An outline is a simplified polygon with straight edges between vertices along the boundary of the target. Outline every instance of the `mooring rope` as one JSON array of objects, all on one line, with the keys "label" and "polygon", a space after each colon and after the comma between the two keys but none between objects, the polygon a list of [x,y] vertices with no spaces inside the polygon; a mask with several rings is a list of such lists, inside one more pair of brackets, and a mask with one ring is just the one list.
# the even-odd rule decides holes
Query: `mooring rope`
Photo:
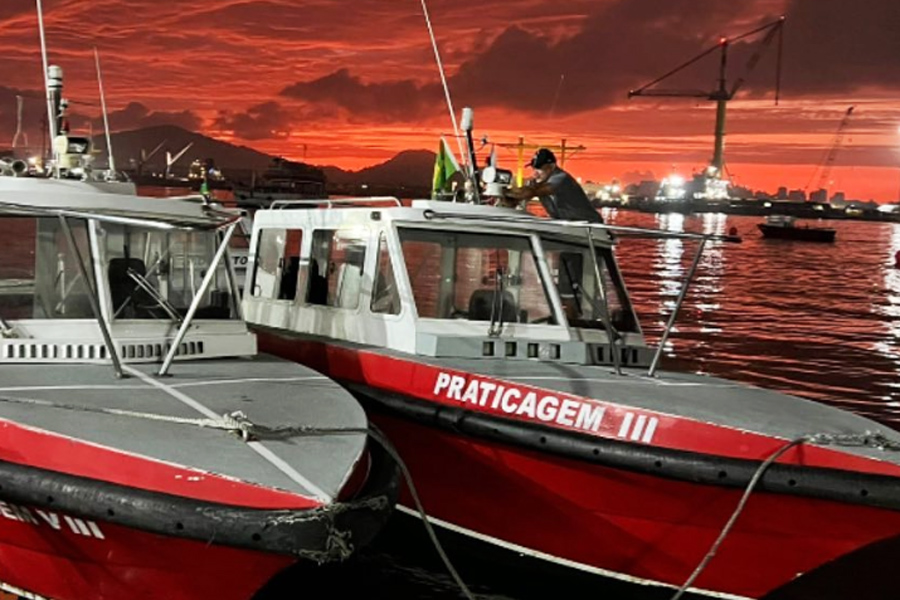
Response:
[{"label": "mooring rope", "polygon": [[821,445],[861,446],[894,451],[900,450],[900,443],[891,440],[879,432],[866,431],[862,434],[839,434],[821,433],[802,436],[788,442],[773,453],[759,465],[748,483],[738,504],[707,553],[688,578],[674,594],[670,600],[679,600],[706,568],[716,554],[719,548],[729,533],[748,502],[750,496],[765,472],[776,460],[793,447],[806,443]]},{"label": "mooring rope", "polygon": [[369,430],[370,436],[383,447],[399,466],[414,502],[430,539],[446,568],[465,597],[469,600],[475,600],[475,597],[464,582],[453,565],[438,538],[430,522],[419,497],[411,475],[405,463],[394,446],[380,430],[372,426]]}]

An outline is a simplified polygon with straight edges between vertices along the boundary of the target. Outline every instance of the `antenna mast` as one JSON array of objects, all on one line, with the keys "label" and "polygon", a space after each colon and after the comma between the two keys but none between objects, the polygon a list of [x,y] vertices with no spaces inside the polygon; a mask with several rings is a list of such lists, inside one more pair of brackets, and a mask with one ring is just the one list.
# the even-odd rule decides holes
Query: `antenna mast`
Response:
[{"label": "antenna mast", "polygon": [[101,104],[103,117],[108,156],[110,177],[115,177],[116,170],[113,151],[111,141],[111,137],[104,91],[101,72],[99,54],[97,47],[94,47],[95,60]]},{"label": "antenna mast", "polygon": [[467,162],[467,154],[463,149],[458,126],[443,67],[430,19],[425,0],[421,0],[422,7],[431,42],[436,61],[439,71],[447,105],[450,115],[460,155]]},{"label": "antenna mast", "polygon": [[51,93],[50,77],[44,27],[42,4],[41,0],[36,0],[36,4],[38,20],[44,82],[47,101],[48,123],[51,151],[54,156],[54,169],[58,169],[58,157],[53,142],[58,134],[54,103]]}]

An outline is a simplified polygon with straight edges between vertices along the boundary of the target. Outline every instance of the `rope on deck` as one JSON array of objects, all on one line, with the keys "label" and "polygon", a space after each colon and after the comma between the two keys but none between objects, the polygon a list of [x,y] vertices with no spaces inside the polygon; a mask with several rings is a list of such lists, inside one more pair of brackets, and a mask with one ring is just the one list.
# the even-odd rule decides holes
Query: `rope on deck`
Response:
[{"label": "rope on deck", "polygon": [[217,418],[196,418],[101,407],[94,407],[27,398],[0,396],[0,402],[37,406],[98,414],[136,418],[154,421],[222,430],[237,434],[245,442],[259,440],[280,440],[303,436],[345,434],[367,434],[368,430],[362,427],[335,428],[307,426],[285,426],[271,427],[254,423],[241,411],[226,413]]},{"label": "rope on deck", "polygon": [[748,502],[750,496],[765,472],[776,460],[793,447],[806,443],[825,446],[830,445],[862,447],[869,447],[883,450],[900,451],[900,443],[890,440],[880,432],[867,431],[861,434],[843,434],[821,433],[802,436],[790,441],[779,448],[759,465],[749,482],[738,504],[707,553],[688,578],[670,599],[679,600],[706,568],[716,554],[719,548],[729,533]]}]

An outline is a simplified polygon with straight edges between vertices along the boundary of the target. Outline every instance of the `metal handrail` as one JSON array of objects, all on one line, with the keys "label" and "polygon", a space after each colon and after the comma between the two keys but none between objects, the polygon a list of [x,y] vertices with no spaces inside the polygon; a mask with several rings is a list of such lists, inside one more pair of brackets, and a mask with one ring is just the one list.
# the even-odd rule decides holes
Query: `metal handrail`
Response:
[{"label": "metal handrail", "polygon": [[325,208],[329,209],[334,208],[334,204],[354,206],[352,205],[366,206],[380,202],[390,202],[398,207],[402,207],[402,203],[398,198],[390,196],[385,196],[381,197],[347,198],[312,199],[292,200],[277,200],[272,203],[269,208],[273,210],[277,209],[281,209],[292,206],[326,205]]},{"label": "metal handrail", "polygon": [[143,215],[137,212],[135,217],[123,216],[101,212],[94,212],[63,208],[43,207],[3,202],[0,205],[0,215],[9,216],[30,215],[42,215],[80,219],[131,226],[165,230],[183,229],[188,230],[204,230],[223,229],[242,218],[242,215],[215,211],[218,215],[227,217],[217,221],[204,222],[196,221],[189,217],[182,219],[173,218],[172,215]]},{"label": "metal handrail", "polygon": [[741,243],[743,239],[739,236],[682,232],[674,232],[657,229],[612,225],[582,221],[570,221],[554,219],[543,219],[530,216],[526,217],[489,215],[480,215],[457,213],[438,212],[430,209],[425,209],[424,215],[426,219],[454,219],[512,223],[532,226],[537,225],[560,229],[570,233],[574,228],[602,230],[619,234],[624,237],[670,238],[695,240],[720,241],[735,243]]},{"label": "metal handrail", "polygon": [[66,217],[60,213],[58,217],[69,247],[86,287],[88,301],[99,327],[106,348],[112,363],[116,378],[120,379],[125,377],[107,321],[103,317],[100,305],[98,291],[91,282],[88,273],[88,269],[84,261]]}]

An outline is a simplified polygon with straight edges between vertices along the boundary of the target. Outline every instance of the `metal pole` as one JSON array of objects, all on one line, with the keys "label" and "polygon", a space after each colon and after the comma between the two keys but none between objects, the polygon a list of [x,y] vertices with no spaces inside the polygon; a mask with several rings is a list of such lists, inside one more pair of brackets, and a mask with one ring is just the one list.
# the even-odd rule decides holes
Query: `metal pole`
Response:
[{"label": "metal pole", "polygon": [[704,237],[700,242],[691,267],[685,278],[684,282],[675,306],[668,321],[662,336],[648,372],[648,376],[654,376],[661,354],[677,315],[683,302],[689,287],[697,268],[707,240]]},{"label": "metal pole", "polygon": [[601,317],[608,340],[609,348],[615,371],[617,375],[621,375],[621,368],[615,340],[616,333],[610,321],[606,292],[604,282],[602,278],[597,259],[595,246],[593,241],[592,228],[587,227],[589,246],[592,258],[593,267],[601,300]]},{"label": "metal pole", "polygon": [[211,264],[208,269],[194,297],[187,313],[177,333],[158,373],[158,376],[164,376],[168,370],[181,343],[189,327],[202,299],[206,292],[218,266],[227,249],[231,237],[238,222],[233,222],[229,226]]},{"label": "metal pole", "polygon": [[38,16],[39,33],[40,39],[42,62],[45,86],[45,91],[47,98],[49,132],[51,144],[57,134],[56,125],[57,125],[50,93],[49,67],[48,63],[46,42],[43,19],[43,13],[41,0],[36,0],[36,5]]},{"label": "metal pole", "polygon": [[99,53],[96,47],[94,47],[95,60],[97,73],[99,90],[101,102],[107,147],[110,176],[115,177],[116,171],[114,157],[111,141],[111,136],[108,118],[107,108],[106,104],[100,65]]},{"label": "metal pole", "polygon": [[460,138],[459,130],[445,74],[433,30],[425,0],[421,0],[422,7],[429,35],[436,61],[438,67],[446,101],[450,115],[459,152],[462,157],[466,157]]},{"label": "metal pole", "polygon": [[82,278],[88,291],[88,299],[103,336],[104,342],[111,359],[117,378],[121,379],[125,377],[107,324],[103,317],[100,309],[99,302],[97,298],[86,268],[72,232],[65,216],[59,215],[59,219],[67,240],[69,246],[74,256]]},{"label": "metal pole", "polygon": [[0,315],[0,336],[5,337],[12,332],[12,328],[4,318]]},{"label": "metal pole", "polygon": [[[233,302],[237,317],[243,321],[241,300],[243,299],[238,287],[236,274],[230,250],[226,248],[224,258],[226,262],[226,274],[228,279],[230,291],[232,295]],[[247,275],[245,272],[245,285],[247,280]]]}]

